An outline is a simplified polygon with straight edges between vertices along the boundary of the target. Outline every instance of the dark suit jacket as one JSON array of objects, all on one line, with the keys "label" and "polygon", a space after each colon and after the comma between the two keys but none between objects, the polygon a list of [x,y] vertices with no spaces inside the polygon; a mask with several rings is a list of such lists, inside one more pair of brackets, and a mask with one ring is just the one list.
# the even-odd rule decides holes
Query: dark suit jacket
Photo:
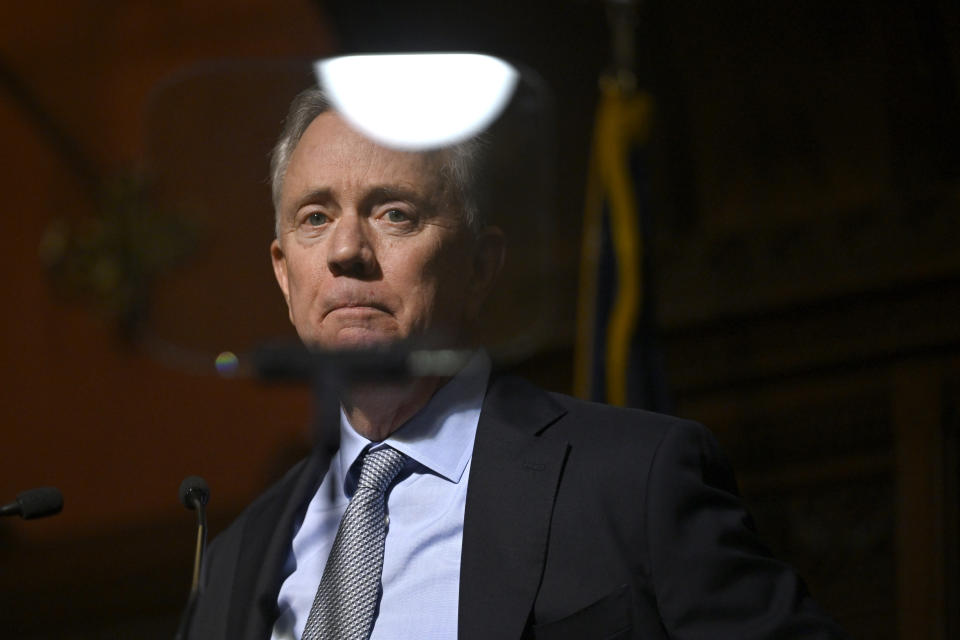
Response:
[{"label": "dark suit jacket", "polygon": [[[696,423],[641,411],[619,409],[544,392],[518,379],[504,378],[492,381],[481,414],[470,473],[464,525],[460,584],[459,637],[465,640],[593,638],[700,639],[842,638],[846,636],[818,608],[795,573],[762,547],[738,498],[733,478],[708,431]],[[206,586],[188,636],[194,640],[268,640],[276,614],[276,600],[290,546],[293,523],[313,494],[325,470],[314,457],[299,464],[247,509],[211,546],[205,573]]]}]

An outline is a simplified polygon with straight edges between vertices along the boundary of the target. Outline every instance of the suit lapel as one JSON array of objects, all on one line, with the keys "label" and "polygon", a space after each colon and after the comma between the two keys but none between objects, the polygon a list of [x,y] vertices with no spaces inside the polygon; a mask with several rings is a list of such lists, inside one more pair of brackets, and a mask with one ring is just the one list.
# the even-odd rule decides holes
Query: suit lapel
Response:
[{"label": "suit lapel", "polygon": [[260,508],[251,511],[245,525],[230,606],[228,637],[249,640],[267,640],[270,636],[275,616],[278,593],[284,576],[282,570],[288,556],[295,518],[313,494],[329,463],[320,460],[320,456],[315,453],[293,470],[288,477],[275,488],[277,495],[289,497],[265,500]]},{"label": "suit lapel", "polygon": [[505,379],[491,385],[481,415],[471,466],[466,506],[461,563],[459,609],[459,637],[463,640],[490,640],[498,638],[520,638],[530,614],[542,574],[553,504],[569,445],[565,440],[545,436],[546,428],[562,416],[564,410],[545,393],[519,380]]}]

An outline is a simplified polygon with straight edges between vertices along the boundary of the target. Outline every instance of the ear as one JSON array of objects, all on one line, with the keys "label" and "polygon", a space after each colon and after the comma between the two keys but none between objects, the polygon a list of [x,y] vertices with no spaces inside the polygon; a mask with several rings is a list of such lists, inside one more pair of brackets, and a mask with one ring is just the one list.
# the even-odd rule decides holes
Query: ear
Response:
[{"label": "ear", "polygon": [[491,226],[484,229],[476,240],[476,247],[473,260],[473,278],[471,282],[471,299],[469,305],[469,310],[472,316],[476,317],[483,303],[491,291],[504,262],[505,256],[505,239],[500,227]]},{"label": "ear", "polygon": [[292,311],[290,300],[288,274],[286,258],[278,239],[274,239],[270,246],[270,251],[273,269],[276,279],[285,299],[288,309],[288,314],[293,322]]}]

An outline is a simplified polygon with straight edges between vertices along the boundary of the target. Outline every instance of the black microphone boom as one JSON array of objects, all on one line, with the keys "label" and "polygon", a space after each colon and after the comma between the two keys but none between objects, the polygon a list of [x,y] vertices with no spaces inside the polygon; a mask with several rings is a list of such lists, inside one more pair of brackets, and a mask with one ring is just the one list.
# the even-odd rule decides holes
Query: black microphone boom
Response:
[{"label": "black microphone boom", "polygon": [[207,532],[206,505],[209,500],[210,494],[208,485],[203,478],[196,476],[189,476],[182,481],[179,490],[180,501],[189,509],[197,511],[198,523],[192,582],[187,605],[184,610],[176,637],[177,640],[185,640],[201,588],[201,571],[206,544]]},{"label": "black microphone boom", "polygon": [[25,491],[18,494],[15,501],[0,507],[0,516],[18,515],[25,519],[32,519],[55,515],[61,512],[63,505],[63,496],[59,489],[52,487],[42,487]]}]

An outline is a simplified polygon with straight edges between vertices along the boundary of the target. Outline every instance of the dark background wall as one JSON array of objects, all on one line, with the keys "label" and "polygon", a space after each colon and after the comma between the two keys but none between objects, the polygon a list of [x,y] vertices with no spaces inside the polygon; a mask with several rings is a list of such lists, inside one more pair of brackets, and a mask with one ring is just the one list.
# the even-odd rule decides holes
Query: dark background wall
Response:
[{"label": "dark background wall", "polygon": [[[960,12],[948,2],[647,2],[639,14],[637,69],[656,106],[652,159],[658,306],[668,380],[677,413],[706,422],[722,440],[765,539],[806,576],[816,596],[858,638],[955,638],[958,628],[957,393],[960,386],[960,110]],[[134,172],[146,153],[145,113],[152,88],[171,72],[211,58],[329,54],[335,51],[457,49],[488,50],[538,69],[555,90],[558,139],[557,282],[576,282],[584,179],[597,76],[610,58],[603,4],[523,1],[495,10],[472,3],[281,2],[247,1],[194,6],[137,2],[61,3],[55,8],[11,6],[0,36],[0,123],[4,144],[2,391],[4,450],[0,498],[34,485],[58,484],[68,497],[64,514],[44,522],[0,522],[0,621],[19,638],[170,637],[189,579],[193,524],[173,495],[183,475],[201,472],[213,486],[212,526],[219,529],[305,445],[306,392],[187,373],[157,362],[144,346],[126,338],[108,297],[69,299],[43,261],[55,220],[103,220],[104,200],[92,185]],[[561,287],[556,322],[541,352],[518,369],[550,388],[570,388],[575,290]],[[22,99],[26,94],[74,140],[88,160],[74,163]]]}]

